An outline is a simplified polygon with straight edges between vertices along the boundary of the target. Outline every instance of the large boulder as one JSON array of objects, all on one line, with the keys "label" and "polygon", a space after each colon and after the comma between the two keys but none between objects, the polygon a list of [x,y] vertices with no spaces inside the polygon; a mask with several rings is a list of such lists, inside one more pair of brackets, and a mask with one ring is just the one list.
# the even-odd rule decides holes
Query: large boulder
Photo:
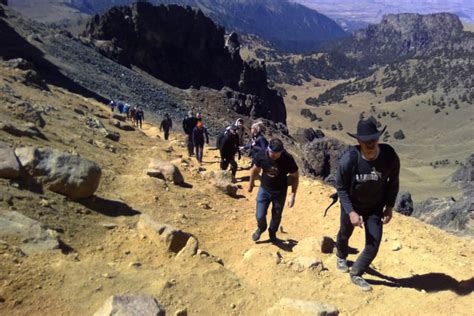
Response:
[{"label": "large boulder", "polygon": [[218,171],[211,171],[206,174],[205,178],[210,181],[212,185],[220,191],[223,192],[232,197],[236,196],[238,190],[238,186],[233,183],[233,179],[231,171],[225,170],[227,171],[220,170]]},{"label": "large boulder", "polygon": [[48,229],[41,223],[25,216],[15,211],[10,211],[0,210],[0,238],[9,240],[10,236],[19,239],[21,243],[19,244],[22,251],[27,254],[32,254],[51,250],[59,248],[59,243],[56,231]]},{"label": "large boulder", "polygon": [[20,165],[15,154],[13,149],[6,143],[0,141],[0,178],[14,179],[20,176]]},{"label": "large boulder", "polygon": [[293,250],[296,254],[308,256],[313,255],[319,253],[323,253],[327,254],[332,253],[335,246],[335,242],[332,238],[327,236],[321,237],[308,237],[300,240]]},{"label": "large boulder", "polygon": [[279,302],[266,311],[265,316],[284,316],[288,315],[297,316],[337,316],[339,313],[338,309],[332,305],[321,303],[314,301],[308,301],[286,298],[282,298]]},{"label": "large boulder", "polygon": [[320,139],[325,137],[325,134],[320,130],[319,129],[315,130],[312,128],[298,128],[294,137],[297,141],[303,144],[306,143],[311,142],[315,139]]},{"label": "large boulder", "polygon": [[157,177],[166,181],[170,181],[177,185],[185,184],[184,178],[178,167],[172,163],[168,161],[164,161],[156,159],[151,159],[146,174],[152,177]]},{"label": "large boulder", "polygon": [[86,198],[92,195],[97,189],[99,185],[101,176],[101,168],[95,162],[71,155],[49,148],[27,147],[24,147],[15,149],[15,153],[21,165],[25,170],[41,184],[51,191],[64,195],[72,199]]},{"label": "large boulder", "polygon": [[[174,227],[154,221],[148,214],[142,214],[137,224],[138,231],[159,246],[164,245],[168,251],[178,254],[186,247],[188,247],[186,251],[188,255],[194,255],[197,250],[197,239],[190,234]],[[188,241],[194,239],[190,242]],[[195,252],[191,254],[190,252]]]},{"label": "large boulder", "polygon": [[315,139],[310,143],[305,144],[302,148],[303,152],[303,165],[305,174],[321,178],[329,182],[333,181],[336,169],[338,166],[340,159],[349,146],[336,139],[324,137],[326,138]]},{"label": "large boulder", "polygon": [[148,295],[114,295],[105,301],[104,305],[93,315],[96,316],[166,316],[166,309],[154,298]]},{"label": "large boulder", "polygon": [[413,205],[413,201],[410,193],[408,192],[400,192],[397,198],[395,210],[400,213],[407,216],[411,216],[411,213],[412,215],[414,209]]}]

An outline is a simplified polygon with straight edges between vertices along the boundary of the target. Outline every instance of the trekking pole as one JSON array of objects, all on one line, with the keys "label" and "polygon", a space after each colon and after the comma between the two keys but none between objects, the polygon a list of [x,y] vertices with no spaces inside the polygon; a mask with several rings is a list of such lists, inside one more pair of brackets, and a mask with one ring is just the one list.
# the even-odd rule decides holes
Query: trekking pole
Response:
[{"label": "trekking pole", "polygon": [[332,203],[328,206],[324,212],[323,217],[326,217],[328,211],[338,200],[338,196],[336,192],[329,197],[333,199]]}]

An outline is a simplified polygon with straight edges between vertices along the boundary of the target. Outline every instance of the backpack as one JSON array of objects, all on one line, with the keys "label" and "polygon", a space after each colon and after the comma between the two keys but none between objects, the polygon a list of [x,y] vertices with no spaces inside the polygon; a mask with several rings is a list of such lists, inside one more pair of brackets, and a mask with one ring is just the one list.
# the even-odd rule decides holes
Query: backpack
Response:
[{"label": "backpack", "polygon": [[[358,172],[358,168],[359,158],[360,154],[356,147],[352,146],[351,146],[350,150],[349,148],[350,154],[351,173],[352,175],[351,180],[351,184],[349,190],[349,195],[351,195],[352,194],[355,183],[355,176]],[[329,196],[333,200],[331,203],[326,209],[324,212],[323,216],[324,218],[327,214],[328,210],[337,202],[339,197],[338,196],[337,192]]]},{"label": "backpack", "polygon": [[222,131],[217,137],[216,140],[216,148],[221,149],[222,145],[223,142],[225,137],[226,137],[226,134],[227,130]]}]

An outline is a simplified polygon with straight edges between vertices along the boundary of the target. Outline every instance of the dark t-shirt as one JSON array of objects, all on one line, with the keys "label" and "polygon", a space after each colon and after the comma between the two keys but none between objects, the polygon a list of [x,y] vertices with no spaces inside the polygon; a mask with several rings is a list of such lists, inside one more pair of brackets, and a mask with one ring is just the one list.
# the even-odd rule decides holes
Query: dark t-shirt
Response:
[{"label": "dark t-shirt", "polygon": [[276,160],[273,160],[268,156],[267,149],[264,149],[257,153],[254,159],[254,163],[257,167],[262,168],[263,172],[261,182],[261,186],[268,191],[277,193],[279,192],[286,191],[288,186],[287,175],[298,171],[298,167],[294,159],[290,154],[285,151],[283,151],[280,158]]}]

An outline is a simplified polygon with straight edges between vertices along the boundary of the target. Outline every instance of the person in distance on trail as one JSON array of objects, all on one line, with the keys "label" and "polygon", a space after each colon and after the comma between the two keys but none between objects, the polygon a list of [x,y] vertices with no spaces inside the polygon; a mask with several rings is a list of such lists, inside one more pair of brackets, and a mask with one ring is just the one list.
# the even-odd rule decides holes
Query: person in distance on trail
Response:
[{"label": "person in distance on trail", "polygon": [[209,145],[209,137],[207,129],[201,121],[198,121],[196,126],[193,131],[192,138],[193,136],[193,143],[195,147],[197,161],[202,164],[203,150],[205,142]]},{"label": "person in distance on trail", "polygon": [[169,136],[169,133],[172,128],[172,121],[168,113],[166,113],[160,125],[160,131],[164,131],[164,139],[167,140],[168,140]]},{"label": "person in distance on trail", "polygon": [[244,137],[245,131],[244,120],[241,118],[240,118],[236,120],[235,125],[237,128],[237,134],[239,138],[239,146],[243,146],[244,144]]},{"label": "person in distance on trail", "polygon": [[140,107],[136,110],[135,115],[135,122],[137,127],[142,128],[142,123],[144,119],[144,112],[142,108]]},{"label": "person in distance on trail", "polygon": [[193,143],[192,136],[193,131],[196,126],[197,122],[197,118],[194,115],[192,111],[189,111],[187,116],[184,119],[182,123],[183,129],[186,135],[186,142],[189,156],[193,156],[194,154],[194,147]]},{"label": "person in distance on trail", "polygon": [[131,106],[129,110],[130,114],[130,119],[132,123],[132,125],[135,125],[135,118],[137,111],[137,107],[135,106]]},{"label": "person in distance on trail", "polygon": [[379,138],[384,133],[386,126],[380,131],[377,129],[376,120],[371,116],[369,119],[358,121],[357,134],[348,134],[358,140],[359,145],[351,148],[341,158],[336,176],[336,187],[341,205],[340,225],[336,245],[337,249],[336,264],[337,269],[343,272],[349,272],[346,259],[348,255],[348,243],[355,227],[365,227],[365,247],[351,268],[350,275],[352,282],[366,292],[373,288],[362,276],[376,256],[382,239],[383,224],[388,224],[392,217],[392,212],[399,189],[399,179],[400,163],[399,158],[394,149],[389,144],[379,144]]},{"label": "person in distance on trail", "polygon": [[285,203],[289,184],[291,184],[291,193],[288,204],[291,209],[294,205],[299,182],[299,174],[298,167],[293,157],[284,148],[282,141],[276,138],[271,140],[267,148],[262,149],[254,158],[254,165],[251,170],[248,191],[252,192],[254,187],[254,183],[262,171],[261,180],[261,185],[257,195],[256,218],[258,227],[252,236],[253,241],[258,241],[261,235],[267,228],[266,214],[271,202],[272,205],[272,213],[270,225],[268,229],[270,240],[273,244],[278,241],[276,233],[280,224]]}]

